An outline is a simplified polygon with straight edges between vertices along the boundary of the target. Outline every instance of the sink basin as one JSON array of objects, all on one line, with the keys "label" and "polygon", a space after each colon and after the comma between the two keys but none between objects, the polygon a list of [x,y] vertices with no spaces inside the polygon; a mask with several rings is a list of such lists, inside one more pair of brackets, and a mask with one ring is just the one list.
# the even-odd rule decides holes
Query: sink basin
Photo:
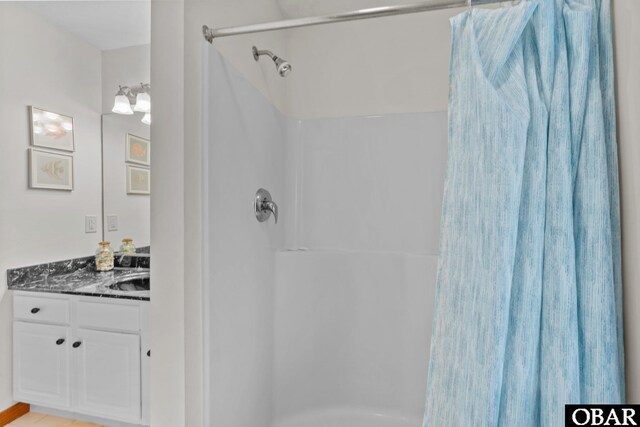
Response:
[{"label": "sink basin", "polygon": [[134,274],[130,274],[116,279],[113,284],[109,286],[110,289],[122,291],[146,291],[150,290],[150,280],[149,273],[136,273]]}]

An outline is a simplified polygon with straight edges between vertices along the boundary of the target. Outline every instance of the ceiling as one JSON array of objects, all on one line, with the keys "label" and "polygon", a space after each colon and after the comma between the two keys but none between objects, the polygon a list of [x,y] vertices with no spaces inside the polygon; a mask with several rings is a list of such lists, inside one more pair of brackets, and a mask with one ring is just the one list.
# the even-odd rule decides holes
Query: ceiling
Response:
[{"label": "ceiling", "polygon": [[100,50],[108,50],[150,43],[150,0],[133,0],[123,1],[115,0],[85,1],[80,0],[76,1],[26,1],[21,4],[31,9],[56,25],[79,37]]}]

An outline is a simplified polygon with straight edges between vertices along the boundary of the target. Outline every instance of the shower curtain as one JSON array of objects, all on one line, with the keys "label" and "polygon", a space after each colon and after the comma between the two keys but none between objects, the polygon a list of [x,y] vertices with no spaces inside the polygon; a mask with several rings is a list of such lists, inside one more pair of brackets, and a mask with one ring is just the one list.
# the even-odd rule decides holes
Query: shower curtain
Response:
[{"label": "shower curtain", "polygon": [[623,403],[624,388],[619,215],[610,4],[609,0],[544,0],[524,2],[509,8],[468,11],[452,19],[452,52],[450,69],[449,152],[443,210],[434,323],[424,426],[439,427],[478,426],[562,426],[565,403]]}]

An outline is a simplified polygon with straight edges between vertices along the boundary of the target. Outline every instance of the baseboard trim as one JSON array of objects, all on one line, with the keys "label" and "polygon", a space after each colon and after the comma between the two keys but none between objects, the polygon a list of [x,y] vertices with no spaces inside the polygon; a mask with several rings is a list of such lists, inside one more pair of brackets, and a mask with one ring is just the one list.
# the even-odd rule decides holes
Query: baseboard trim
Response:
[{"label": "baseboard trim", "polygon": [[4,426],[10,423],[29,412],[30,412],[30,405],[28,404],[19,402],[8,408],[0,412],[0,427]]}]

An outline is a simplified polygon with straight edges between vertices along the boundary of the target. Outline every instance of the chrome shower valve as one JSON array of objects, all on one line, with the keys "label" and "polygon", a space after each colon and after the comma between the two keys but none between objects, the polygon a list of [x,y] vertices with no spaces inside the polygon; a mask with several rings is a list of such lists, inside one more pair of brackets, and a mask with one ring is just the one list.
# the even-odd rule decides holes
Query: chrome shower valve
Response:
[{"label": "chrome shower valve", "polygon": [[256,217],[259,222],[266,222],[273,213],[276,225],[278,221],[278,207],[276,203],[272,201],[271,195],[267,190],[260,188],[256,193],[254,204],[254,208]]}]

